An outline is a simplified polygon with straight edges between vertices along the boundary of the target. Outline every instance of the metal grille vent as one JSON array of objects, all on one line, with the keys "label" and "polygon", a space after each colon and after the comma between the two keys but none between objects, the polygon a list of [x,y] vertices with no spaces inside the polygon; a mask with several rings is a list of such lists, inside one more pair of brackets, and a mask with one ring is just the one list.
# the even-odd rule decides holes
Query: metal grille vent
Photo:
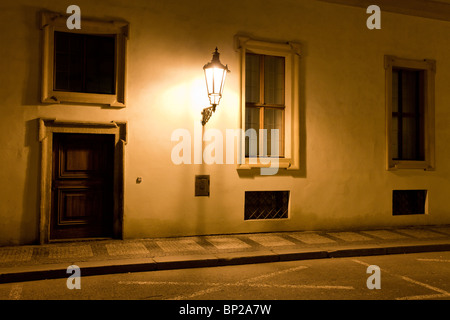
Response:
[{"label": "metal grille vent", "polygon": [[421,214],[425,214],[425,207],[427,194],[427,190],[393,190],[393,215],[404,215]]},{"label": "metal grille vent", "polygon": [[279,219],[288,218],[289,191],[245,191],[245,209],[244,218],[245,220],[264,219]]}]

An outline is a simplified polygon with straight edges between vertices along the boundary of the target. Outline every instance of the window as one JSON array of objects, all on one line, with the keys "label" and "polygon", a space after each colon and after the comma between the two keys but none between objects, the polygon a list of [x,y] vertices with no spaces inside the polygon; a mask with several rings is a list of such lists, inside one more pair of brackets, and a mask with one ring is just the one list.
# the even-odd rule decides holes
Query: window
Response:
[{"label": "window", "polygon": [[125,107],[125,68],[126,40],[128,36],[128,26],[126,22],[97,21],[82,19],[82,28],[70,30],[66,27],[67,16],[56,13],[43,12],[41,16],[41,28],[44,34],[43,38],[42,103],[82,103],[106,105],[114,107]]},{"label": "window", "polygon": [[[279,157],[279,168],[294,170],[299,170],[299,81],[300,45],[295,43],[276,43],[260,41],[238,36],[236,40],[237,48],[240,52],[241,58],[241,127],[243,134],[240,140],[241,150],[239,169],[248,169],[267,166],[261,159],[265,157]],[[272,129],[278,129],[278,135],[272,135]],[[278,146],[278,150],[272,150],[272,146]],[[278,144],[273,143],[277,139]]]},{"label": "window", "polygon": [[115,50],[115,35],[91,35],[62,32],[57,31],[54,35],[54,46],[55,50],[54,55],[54,91],[61,91],[111,94],[115,94],[115,74],[114,70]]},{"label": "window", "polygon": [[281,219],[288,218],[289,191],[245,191],[245,201],[244,218],[245,220],[270,219]]},{"label": "window", "polygon": [[[285,57],[280,57],[247,53],[246,56],[246,109],[245,130],[252,129],[259,133],[259,129],[267,129],[267,140],[259,144],[257,139],[250,137],[246,138],[245,157],[266,155],[270,156],[274,154],[283,157],[284,155],[283,140],[283,134],[278,135],[278,150],[271,150],[271,129],[278,129],[282,134],[284,130],[285,99],[284,95],[285,87]],[[254,143],[256,154],[251,154],[250,143]],[[263,151],[263,146],[267,146],[267,150]]]},{"label": "window", "polygon": [[425,214],[426,210],[427,190],[393,190],[393,215],[404,215],[421,214]]},{"label": "window", "polygon": [[393,160],[424,160],[424,105],[422,89],[423,87],[423,71],[409,70],[408,69],[394,68],[392,72],[392,134],[393,138],[391,143],[392,151]]},{"label": "window", "polygon": [[386,90],[387,154],[387,169],[423,169],[430,170],[434,169],[434,84],[435,62],[427,60],[420,61],[401,59],[393,57],[386,57]]}]

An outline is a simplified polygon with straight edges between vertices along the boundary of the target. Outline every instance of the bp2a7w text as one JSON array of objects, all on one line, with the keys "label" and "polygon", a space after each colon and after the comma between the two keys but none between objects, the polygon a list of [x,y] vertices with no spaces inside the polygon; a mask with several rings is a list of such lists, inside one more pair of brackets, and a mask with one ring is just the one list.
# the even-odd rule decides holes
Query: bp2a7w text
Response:
[{"label": "bp2a7w text", "polygon": [[222,308],[218,308],[201,306],[191,306],[188,305],[180,307],[179,314],[182,315],[204,315],[209,318],[213,313],[220,313],[224,315],[269,315],[271,310],[271,305],[260,305],[256,304],[252,305],[234,304],[225,304]]}]

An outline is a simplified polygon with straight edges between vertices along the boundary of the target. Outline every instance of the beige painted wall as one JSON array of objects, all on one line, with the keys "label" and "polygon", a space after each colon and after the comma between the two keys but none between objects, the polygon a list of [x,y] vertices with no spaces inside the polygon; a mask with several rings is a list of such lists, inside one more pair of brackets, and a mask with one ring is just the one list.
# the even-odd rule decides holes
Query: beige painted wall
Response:
[{"label": "beige painted wall", "polygon": [[[128,238],[269,231],[334,229],[450,223],[448,196],[450,192],[450,108],[450,56],[450,23],[382,12],[382,30],[367,30],[365,9],[307,0],[240,1],[182,0],[120,0],[76,1],[84,17],[126,19],[130,24],[130,38],[128,44],[128,102],[126,108],[119,110],[90,106],[40,104],[40,32],[38,26],[38,12],[43,9],[64,13],[68,4],[54,0],[40,1],[19,0],[0,4],[0,49],[2,78],[0,87],[1,141],[0,164],[0,245],[32,243],[39,239],[39,143],[37,137],[37,118],[46,117],[66,120],[127,121],[129,133],[126,157],[124,236]],[[170,141],[171,132],[180,127],[193,131],[194,121],[200,121],[200,110],[208,105],[202,67],[211,57],[212,50],[218,45],[222,60],[230,69],[222,102],[205,128],[233,129],[239,126],[239,54],[234,50],[233,37],[239,33],[262,39],[300,42],[303,48],[301,68],[301,171],[264,177],[238,172],[234,165],[173,165],[170,152],[176,143]],[[437,62],[436,85],[436,171],[403,170],[389,172],[385,170],[385,113],[384,54],[415,59],[434,58]],[[246,190],[291,190],[290,218],[284,221],[243,221],[244,194]],[[392,189],[427,189],[429,193],[429,215],[391,216]],[[196,174],[211,174],[211,197],[194,198],[194,178]],[[137,176],[144,178],[141,184],[136,183]]]}]

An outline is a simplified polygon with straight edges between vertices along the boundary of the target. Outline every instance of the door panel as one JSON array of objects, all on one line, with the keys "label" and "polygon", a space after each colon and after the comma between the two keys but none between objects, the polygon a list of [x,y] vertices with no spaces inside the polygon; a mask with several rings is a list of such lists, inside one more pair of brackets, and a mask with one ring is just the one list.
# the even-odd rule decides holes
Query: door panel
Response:
[{"label": "door panel", "polygon": [[55,133],[53,139],[52,206],[50,238],[55,239],[102,237],[112,237],[113,215],[114,139],[114,135],[87,134],[77,134]]},{"label": "door panel", "polygon": [[95,217],[95,212],[101,210],[101,193],[90,189],[91,188],[74,188],[70,187],[68,188],[60,187],[58,190],[58,197],[57,201],[59,206],[58,225],[77,224],[89,224]]}]

